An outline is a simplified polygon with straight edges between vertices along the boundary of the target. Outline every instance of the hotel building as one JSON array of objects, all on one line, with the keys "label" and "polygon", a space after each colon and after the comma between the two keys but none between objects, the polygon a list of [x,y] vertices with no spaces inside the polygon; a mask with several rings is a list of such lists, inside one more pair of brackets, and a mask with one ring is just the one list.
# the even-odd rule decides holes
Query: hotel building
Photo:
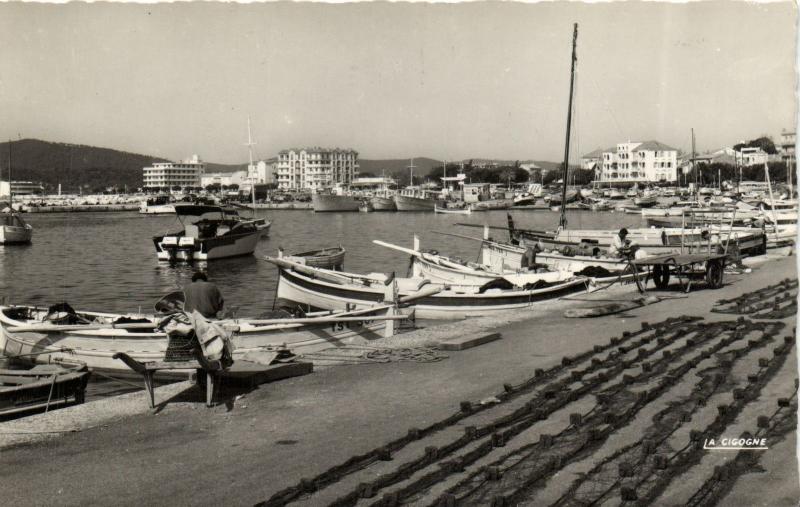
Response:
[{"label": "hotel building", "polygon": [[330,188],[336,185],[349,186],[358,173],[358,152],[351,149],[331,149],[314,147],[316,148],[291,149],[279,151],[277,169],[277,181],[279,189],[308,189],[314,191]]},{"label": "hotel building", "polygon": [[178,163],[170,162],[165,162],[153,163],[152,166],[143,168],[144,189],[152,188],[180,186],[180,187],[195,186],[201,186],[201,179],[205,171],[205,165],[196,154],[190,159]]},{"label": "hotel building", "polygon": [[677,160],[678,150],[657,141],[647,141],[645,142],[633,142],[619,143],[613,148],[597,152],[593,152],[582,157],[582,167],[594,169],[596,177],[595,181],[599,183],[669,182],[677,181]]}]

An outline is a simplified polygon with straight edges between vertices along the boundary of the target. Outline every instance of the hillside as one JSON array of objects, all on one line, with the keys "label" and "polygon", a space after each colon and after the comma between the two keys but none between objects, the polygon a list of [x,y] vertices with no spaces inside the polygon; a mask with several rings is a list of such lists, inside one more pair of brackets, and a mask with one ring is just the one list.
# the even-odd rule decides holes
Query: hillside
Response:
[{"label": "hillside", "polygon": [[[43,183],[48,190],[55,190],[60,182],[63,191],[77,191],[79,186],[91,190],[104,188],[108,186],[127,186],[134,189],[142,185],[142,168],[152,163],[166,160],[148,155],[124,152],[112,149],[64,143],[56,143],[32,139],[23,139],[11,142],[11,158],[12,178],[17,181],[30,181]],[[0,165],[2,179],[8,179],[9,151],[9,142],[2,142],[0,146]]]}]

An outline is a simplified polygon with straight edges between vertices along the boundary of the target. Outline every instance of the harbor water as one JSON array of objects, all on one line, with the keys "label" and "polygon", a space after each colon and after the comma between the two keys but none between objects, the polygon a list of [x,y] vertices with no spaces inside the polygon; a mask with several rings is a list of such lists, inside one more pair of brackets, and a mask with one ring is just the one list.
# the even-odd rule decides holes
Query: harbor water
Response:
[{"label": "harbor water", "polygon": [[[273,222],[269,237],[261,239],[254,256],[220,260],[191,266],[156,261],[152,236],[182,229],[175,216],[146,216],[134,212],[29,214],[25,218],[34,228],[33,244],[22,246],[0,246],[0,293],[7,304],[47,306],[65,301],[78,310],[130,313],[152,313],[154,301],[188,283],[194,270],[202,267],[223,292],[227,308],[238,308],[236,316],[255,317],[272,308],[277,281],[277,268],[263,259],[265,255],[276,256],[280,246],[289,254],[341,244],[347,250],[344,269],[355,272],[394,272],[403,277],[410,266],[407,254],[373,244],[372,239],[378,239],[411,248],[414,233],[419,235],[423,249],[434,249],[445,255],[476,261],[479,249],[479,242],[437,234],[435,230],[479,238],[483,235],[482,229],[455,226],[459,223],[485,224],[506,227],[506,211],[491,211],[465,216],[424,213],[316,213],[307,210],[263,211],[257,213]],[[570,228],[596,228],[643,227],[644,223],[639,215],[611,212],[570,211],[567,215]],[[558,213],[539,210],[511,210],[516,226],[522,228],[552,230],[558,223]],[[492,237],[502,241],[509,239],[506,231],[491,230]]]}]

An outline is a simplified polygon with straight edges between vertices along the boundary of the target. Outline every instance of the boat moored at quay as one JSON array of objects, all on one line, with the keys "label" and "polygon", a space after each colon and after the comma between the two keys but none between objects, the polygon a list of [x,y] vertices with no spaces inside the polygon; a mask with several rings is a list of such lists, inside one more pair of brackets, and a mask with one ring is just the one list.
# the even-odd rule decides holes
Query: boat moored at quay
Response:
[{"label": "boat moored at quay", "polygon": [[361,204],[361,200],[355,196],[349,195],[326,194],[322,193],[314,193],[311,197],[314,212],[358,212]]},{"label": "boat moored at quay", "polygon": [[236,211],[213,205],[176,205],[176,212],[180,221],[184,227],[182,231],[154,237],[153,240],[158,260],[163,261],[178,262],[206,261],[253,254],[262,232],[253,221],[242,219]]}]

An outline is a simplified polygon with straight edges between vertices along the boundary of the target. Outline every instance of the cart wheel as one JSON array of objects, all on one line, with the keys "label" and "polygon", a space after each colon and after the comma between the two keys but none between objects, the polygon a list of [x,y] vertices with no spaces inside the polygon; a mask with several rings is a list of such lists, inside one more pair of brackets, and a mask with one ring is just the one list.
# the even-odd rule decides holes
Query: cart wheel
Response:
[{"label": "cart wheel", "polygon": [[632,263],[628,263],[621,276],[626,277],[629,275],[633,275],[633,279],[636,284],[637,288],[640,293],[646,293],[647,274],[639,271]]},{"label": "cart wheel", "polygon": [[715,289],[722,286],[724,272],[723,267],[721,262],[717,261],[710,261],[707,265],[705,278],[709,288]]},{"label": "cart wheel", "polygon": [[670,270],[668,266],[662,265],[655,265],[653,271],[653,279],[655,284],[658,289],[662,290],[666,289],[669,283],[670,277]]}]

